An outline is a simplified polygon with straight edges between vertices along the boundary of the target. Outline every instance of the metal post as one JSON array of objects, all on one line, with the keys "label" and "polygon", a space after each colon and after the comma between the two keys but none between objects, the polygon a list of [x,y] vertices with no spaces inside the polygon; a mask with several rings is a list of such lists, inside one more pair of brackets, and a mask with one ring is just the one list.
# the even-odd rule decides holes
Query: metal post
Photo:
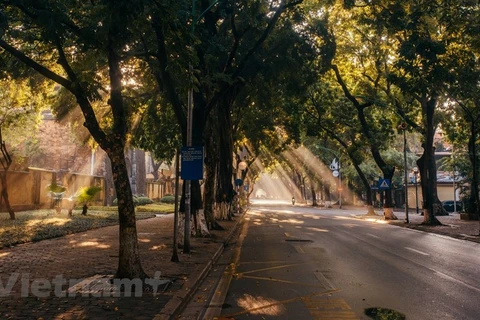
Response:
[{"label": "metal post", "polygon": [[[190,223],[191,217],[191,180],[185,180],[185,215],[184,244],[183,253],[190,253],[190,245],[191,227]],[[187,145],[188,147],[192,146],[192,136],[193,114],[193,88],[190,88],[188,92],[187,132]],[[192,71],[192,67],[190,65],[190,71]]]},{"label": "metal post", "polygon": [[453,195],[454,213],[458,212],[457,211],[456,204],[456,198],[455,181],[455,164],[454,151],[454,147],[452,143],[452,153],[453,171]]},{"label": "metal post", "polygon": [[339,209],[342,209],[342,189],[343,191],[342,184],[341,174],[340,170],[341,166],[340,161],[340,157],[338,157],[338,162],[339,182]]},{"label": "metal post", "polygon": [[175,160],[175,195],[174,214],[174,223],[173,246],[173,251],[171,261],[174,262],[179,262],[178,251],[178,198],[179,194],[178,190],[179,182],[179,150],[177,150]]},{"label": "metal post", "polygon": [[407,164],[406,145],[407,142],[406,137],[406,129],[403,130],[404,138],[404,151],[403,149],[404,157],[404,164],[405,168],[404,169],[405,189],[405,212],[406,218],[405,222],[408,223],[409,223],[408,201],[408,168]]},{"label": "metal post", "polygon": [[419,214],[418,197],[418,185],[417,176],[418,172],[417,170],[419,169],[415,170],[414,171],[414,177],[415,187],[416,203],[416,213]]}]

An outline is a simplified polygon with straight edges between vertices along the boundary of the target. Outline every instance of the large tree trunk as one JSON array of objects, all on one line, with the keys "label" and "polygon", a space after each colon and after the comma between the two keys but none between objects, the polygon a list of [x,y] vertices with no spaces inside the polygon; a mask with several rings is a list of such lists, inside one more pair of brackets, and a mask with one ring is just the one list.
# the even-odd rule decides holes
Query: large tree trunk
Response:
[{"label": "large tree trunk", "polygon": [[[227,205],[231,205],[234,195],[234,190],[232,182],[233,164],[233,150],[232,129],[232,125],[230,109],[231,103],[225,98],[217,103],[216,109],[218,117],[218,132],[217,136],[218,140],[218,152],[220,161],[218,166],[216,200],[219,205],[223,202]],[[228,218],[231,219],[230,212]]]},{"label": "large tree trunk", "polygon": [[[385,195],[384,208],[384,215],[385,219],[390,220],[396,220],[398,219],[395,215],[393,211],[393,196],[391,190],[389,189],[390,190],[385,190],[384,195]],[[384,166],[382,170],[385,179],[388,179],[391,183],[393,176],[395,167],[392,168],[387,166]]]},{"label": "large tree trunk", "polygon": [[113,201],[116,197],[117,199],[115,187],[113,183],[113,179],[112,166],[110,159],[107,155],[104,160],[105,162],[105,178],[104,176],[105,182],[105,199],[104,204],[108,206],[112,206],[113,205]]},{"label": "large tree trunk", "polygon": [[117,194],[119,219],[119,262],[117,271],[115,277],[120,278],[127,278],[131,279],[136,278],[145,279],[146,275],[142,267],[138,250],[135,210],[133,203],[133,199],[122,145],[115,145],[110,150],[106,150],[112,164],[113,180]]},{"label": "large tree trunk", "polygon": [[216,170],[216,165],[218,162],[214,148],[213,137],[211,137],[211,130],[208,130],[208,135],[209,135],[206,139],[206,156],[205,163],[206,177],[204,185],[204,212],[208,227],[212,230],[223,230],[224,228],[217,223],[215,217],[215,211],[214,207],[215,199],[215,192]]},{"label": "large tree trunk", "polygon": [[477,163],[478,159],[477,151],[476,150],[476,146],[477,136],[475,128],[475,123],[476,122],[472,121],[470,131],[470,136],[468,144],[468,149],[469,159],[471,163],[472,171],[472,177],[470,193],[469,202],[469,207],[472,212],[467,212],[470,213],[475,214],[478,216],[480,212],[480,196],[478,190],[479,190],[478,167]]},{"label": "large tree trunk", "polygon": [[436,153],[433,144],[435,131],[434,120],[434,112],[436,105],[436,98],[433,97],[429,99],[423,96],[423,102],[421,100],[424,126],[426,131],[424,146],[424,152],[421,158],[416,161],[420,172],[423,200],[424,224],[429,225],[437,225],[441,224],[435,217],[435,208],[436,206],[438,211],[438,205],[434,205],[438,199],[436,189],[436,167],[434,154]]},{"label": "large tree trunk", "polygon": [[8,171],[4,170],[0,173],[0,178],[2,187],[1,196],[5,204],[5,207],[9,214],[11,220],[15,220],[15,213],[11,207],[8,196],[7,181],[7,172]]}]

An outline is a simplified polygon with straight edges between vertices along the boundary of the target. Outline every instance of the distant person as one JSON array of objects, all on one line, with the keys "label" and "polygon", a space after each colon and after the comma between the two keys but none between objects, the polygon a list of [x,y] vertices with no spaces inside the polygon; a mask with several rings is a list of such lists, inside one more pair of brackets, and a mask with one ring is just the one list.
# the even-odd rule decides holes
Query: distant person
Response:
[{"label": "distant person", "polygon": [[295,197],[292,197],[292,205],[295,205]]}]

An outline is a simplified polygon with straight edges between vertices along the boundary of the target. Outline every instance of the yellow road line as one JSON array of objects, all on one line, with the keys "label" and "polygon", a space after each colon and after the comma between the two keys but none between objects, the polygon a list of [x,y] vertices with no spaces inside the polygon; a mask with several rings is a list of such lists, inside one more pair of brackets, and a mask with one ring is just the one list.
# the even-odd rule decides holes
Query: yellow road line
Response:
[{"label": "yellow road line", "polygon": [[[293,284],[310,287],[314,287],[325,288],[325,286],[321,284],[317,285],[316,285],[309,283],[305,283],[290,281],[289,280],[277,279],[269,277],[246,276],[242,276],[242,278],[252,279],[268,281],[284,283]],[[331,291],[337,291],[336,289],[332,289]]]},{"label": "yellow road line", "polygon": [[285,268],[289,267],[300,266],[305,265],[310,263],[297,263],[295,264],[289,264],[278,266],[266,268],[264,268],[242,272],[236,273],[241,275],[245,274],[248,274],[258,272],[271,270]]},{"label": "yellow road line", "polygon": [[358,320],[358,318],[352,310],[345,300],[339,298],[333,299],[317,297],[309,297],[304,299],[304,302],[311,315],[313,316],[315,320]]}]

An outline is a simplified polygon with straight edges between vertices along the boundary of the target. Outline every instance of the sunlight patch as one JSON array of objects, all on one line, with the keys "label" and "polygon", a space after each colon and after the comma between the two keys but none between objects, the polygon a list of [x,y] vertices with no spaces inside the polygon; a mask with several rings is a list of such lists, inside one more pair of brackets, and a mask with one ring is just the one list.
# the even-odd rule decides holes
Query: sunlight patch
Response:
[{"label": "sunlight patch", "polygon": [[95,247],[103,249],[106,249],[111,247],[110,245],[100,244],[99,242],[93,241],[83,241],[85,242],[78,243],[77,246],[82,247]]},{"label": "sunlight patch", "polygon": [[318,228],[311,227],[307,227],[306,229],[319,232],[329,232],[329,230]]},{"label": "sunlight patch", "polygon": [[151,250],[161,250],[167,248],[167,245],[163,244],[155,246],[153,246],[149,249]]},{"label": "sunlight patch", "polygon": [[260,315],[260,314],[274,316],[278,316],[286,311],[285,307],[279,302],[276,300],[259,296],[257,297],[248,294],[244,294],[244,296],[238,299],[237,302],[238,305],[243,308],[251,314]]},{"label": "sunlight patch", "polygon": [[38,224],[50,224],[58,226],[62,226],[71,221],[71,219],[69,218],[48,218],[44,219],[39,219],[31,220],[27,222],[26,226],[31,227],[32,227]]}]

